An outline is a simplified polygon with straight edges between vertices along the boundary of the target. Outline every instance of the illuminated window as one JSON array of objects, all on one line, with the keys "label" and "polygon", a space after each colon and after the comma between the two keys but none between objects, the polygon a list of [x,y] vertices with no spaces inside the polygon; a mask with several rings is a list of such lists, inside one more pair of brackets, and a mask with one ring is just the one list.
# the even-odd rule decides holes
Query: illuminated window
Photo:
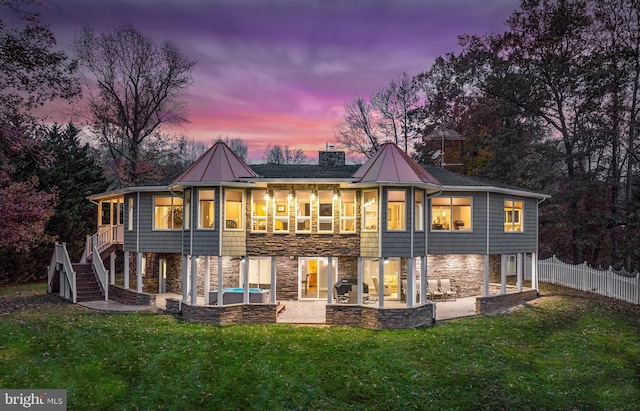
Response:
[{"label": "illuminated window", "polygon": [[318,232],[333,233],[333,191],[319,191],[318,196]]},{"label": "illuminated window", "polygon": [[523,208],[523,202],[510,200],[505,200],[504,203],[504,232],[523,232],[523,216],[522,212]]},{"label": "illuminated window", "polygon": [[406,190],[388,190],[387,211],[387,230],[392,231],[405,231],[405,223],[406,217],[405,206]]},{"label": "illuminated window", "polygon": [[266,190],[253,190],[252,193],[252,231],[257,232],[266,232],[267,228],[267,205],[268,195]]},{"label": "illuminated window", "polygon": [[312,192],[308,191],[296,191],[296,232],[311,232],[311,200]]},{"label": "illuminated window", "polygon": [[356,210],[355,191],[341,191],[340,194],[340,231],[346,233],[352,233],[356,231],[355,223],[356,219]]},{"label": "illuminated window", "polygon": [[198,192],[199,207],[198,208],[199,211],[198,226],[199,229],[214,229],[215,214],[214,199],[215,191],[212,189],[199,189]]},{"label": "illuminated window", "polygon": [[241,191],[225,190],[225,229],[230,230],[241,230],[244,228],[242,215],[243,205],[243,194]]},{"label": "illuminated window", "polygon": [[190,221],[191,199],[191,190],[187,189],[184,193],[185,198],[184,215],[184,228],[189,230],[190,226]]},{"label": "illuminated window", "polygon": [[274,232],[279,233],[289,233],[289,206],[290,194],[285,191],[274,191]]},{"label": "illuminated window", "polygon": [[424,197],[424,194],[422,190],[415,190],[415,194],[414,208],[415,206],[414,215],[414,227],[415,231],[420,231],[424,230],[424,205],[423,201]]},{"label": "illuminated window", "polygon": [[432,206],[432,230],[437,231],[470,231],[472,228],[472,215],[471,198],[443,197],[435,197],[431,200]]},{"label": "illuminated window", "polygon": [[364,231],[377,231],[378,211],[378,191],[363,191],[363,221]]},{"label": "illuminated window", "polygon": [[183,221],[183,199],[176,197],[159,197],[154,197],[154,229],[159,230],[167,230],[182,229]]}]

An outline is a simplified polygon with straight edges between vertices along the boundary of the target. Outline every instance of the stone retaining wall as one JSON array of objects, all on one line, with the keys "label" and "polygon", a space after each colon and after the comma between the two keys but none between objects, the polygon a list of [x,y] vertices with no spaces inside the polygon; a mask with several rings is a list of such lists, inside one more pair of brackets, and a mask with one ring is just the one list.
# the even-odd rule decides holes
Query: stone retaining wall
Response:
[{"label": "stone retaining wall", "polygon": [[326,325],[351,325],[371,329],[406,329],[433,325],[434,304],[429,303],[409,308],[382,308],[366,306],[335,304],[326,306]]},{"label": "stone retaining wall", "polygon": [[219,325],[246,324],[257,324],[276,323],[276,304],[236,304],[220,306],[212,306],[192,305],[188,303],[181,303],[181,312],[185,320],[192,322]]},{"label": "stone retaining wall", "polygon": [[488,314],[524,303],[535,299],[539,296],[536,290],[529,290],[518,293],[514,293],[484,297],[476,297],[476,312],[479,314]]},{"label": "stone retaining wall", "polygon": [[138,293],[134,290],[129,289],[125,289],[117,285],[113,285],[109,284],[109,299],[123,304],[129,305],[146,306],[144,305],[156,306],[156,294]]}]

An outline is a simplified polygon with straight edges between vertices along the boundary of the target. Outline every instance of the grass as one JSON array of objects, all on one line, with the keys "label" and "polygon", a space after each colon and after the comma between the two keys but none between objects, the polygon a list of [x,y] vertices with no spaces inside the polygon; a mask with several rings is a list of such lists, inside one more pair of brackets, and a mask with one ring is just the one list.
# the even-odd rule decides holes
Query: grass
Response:
[{"label": "grass", "polygon": [[69,410],[204,409],[513,409],[636,409],[640,394],[640,317],[636,307],[593,296],[550,289],[540,301],[507,314],[450,321],[430,328],[398,331],[373,331],[350,327],[298,327],[286,325],[212,326],[186,323],[169,315],[142,313],[100,313],[74,306],[46,293],[46,286],[39,285],[0,290],[0,301],[35,299],[37,304],[25,303],[0,317],[0,388],[67,388]]}]

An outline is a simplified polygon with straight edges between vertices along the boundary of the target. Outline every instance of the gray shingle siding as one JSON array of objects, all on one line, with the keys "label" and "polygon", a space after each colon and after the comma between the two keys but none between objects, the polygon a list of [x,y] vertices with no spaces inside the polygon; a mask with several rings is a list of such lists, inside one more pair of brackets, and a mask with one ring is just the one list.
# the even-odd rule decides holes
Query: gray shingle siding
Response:
[{"label": "gray shingle siding", "polygon": [[[527,252],[536,252],[537,248],[537,200],[535,199],[492,193],[490,199],[491,220],[490,229],[490,254],[507,254]],[[524,228],[523,232],[504,232],[504,200],[523,201],[523,218]]]},{"label": "gray shingle siding", "polygon": [[486,203],[486,193],[464,192],[443,192],[440,197],[470,197],[472,200],[472,228],[471,232],[465,231],[435,231],[431,230],[432,217],[431,210],[431,200],[427,204],[427,211],[428,217],[426,221],[428,233],[428,248],[429,254],[486,254],[486,240],[487,236],[486,223],[487,214]]},{"label": "gray shingle siding", "polygon": [[[166,192],[139,192],[140,205],[138,202],[138,194],[129,194],[125,196],[125,216],[124,221],[125,227],[124,242],[124,251],[180,253],[182,249],[182,230],[153,230],[153,215],[154,211],[153,202],[153,197],[159,195],[164,196],[171,195]],[[134,197],[134,230],[128,231],[128,198]],[[139,246],[135,243],[139,236]],[[138,225],[138,217],[139,219],[139,228]]]}]

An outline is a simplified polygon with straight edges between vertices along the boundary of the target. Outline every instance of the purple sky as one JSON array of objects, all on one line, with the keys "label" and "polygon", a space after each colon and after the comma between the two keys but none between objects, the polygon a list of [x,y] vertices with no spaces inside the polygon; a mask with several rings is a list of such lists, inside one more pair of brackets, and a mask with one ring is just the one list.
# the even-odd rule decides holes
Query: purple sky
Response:
[{"label": "purple sky", "polygon": [[44,0],[46,9],[42,13],[43,21],[51,26],[62,48],[68,48],[77,29],[88,23],[98,31],[108,30],[127,22],[159,42],[166,40],[172,41],[189,57],[198,61],[193,73],[194,83],[189,92],[190,124],[166,131],[209,143],[219,137],[240,137],[248,145],[251,159],[262,160],[266,144],[278,144],[303,149],[308,157],[317,157],[317,151],[333,140],[333,131],[341,116],[344,103],[356,96],[368,97],[403,72],[413,75],[428,69],[437,56],[458,51],[457,36],[463,34],[484,34],[503,31],[505,19],[519,6],[519,0],[281,0]]}]

